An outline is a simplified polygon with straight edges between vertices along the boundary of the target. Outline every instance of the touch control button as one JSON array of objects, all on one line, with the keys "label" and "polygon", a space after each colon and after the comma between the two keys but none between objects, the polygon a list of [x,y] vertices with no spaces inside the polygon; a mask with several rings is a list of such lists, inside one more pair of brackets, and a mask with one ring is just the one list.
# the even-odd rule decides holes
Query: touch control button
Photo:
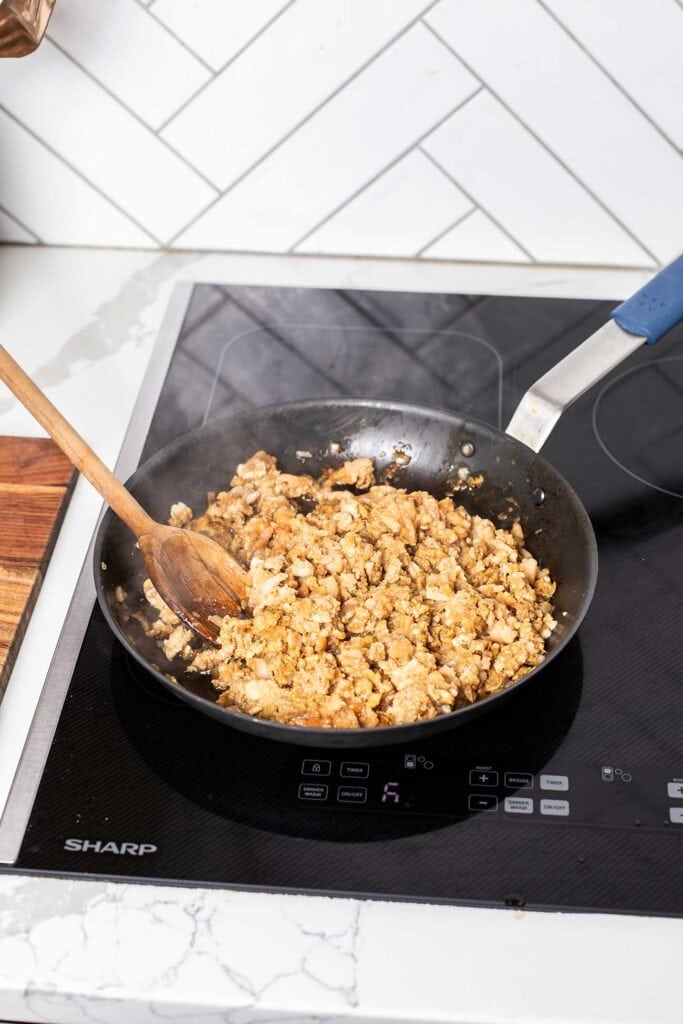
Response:
[{"label": "touch control button", "polygon": [[327,760],[308,759],[303,761],[301,770],[302,774],[308,775],[325,776],[329,776],[331,772],[331,762]]},{"label": "touch control button", "polygon": [[525,797],[506,797],[504,803],[504,809],[506,813],[519,814],[529,814],[533,813],[533,799]]},{"label": "touch control button", "polygon": [[498,800],[496,796],[489,794],[471,794],[468,799],[468,807],[470,811],[496,811],[498,804]]},{"label": "touch control button", "polygon": [[469,773],[469,782],[471,786],[494,787],[498,785],[498,772],[483,770],[471,770]]},{"label": "touch control button", "polygon": [[368,778],[369,774],[369,763],[353,762],[342,762],[340,770],[340,776],[345,777]]},{"label": "touch control button", "polygon": [[542,815],[569,816],[569,801],[563,800],[542,799],[540,802],[540,811]]},{"label": "touch control button", "polygon": [[675,824],[683,824],[683,807],[673,807],[669,809],[669,813],[670,821]]},{"label": "touch control button", "polygon": [[521,772],[506,772],[504,776],[505,787],[511,789],[529,789],[533,788],[533,774]]},{"label": "touch control button", "polygon": [[542,774],[540,778],[540,787],[542,790],[565,791],[569,790],[569,781],[568,777],[564,775],[546,774]]},{"label": "touch control button", "polygon": [[668,782],[667,787],[668,795],[670,798],[683,800],[683,783],[679,782]]},{"label": "touch control button", "polygon": [[323,784],[303,783],[299,785],[298,795],[300,800],[326,800],[328,793],[328,786]]},{"label": "touch control button", "polygon": [[351,786],[339,786],[337,790],[337,799],[339,802],[352,803],[365,803],[367,799],[367,788],[360,786],[355,787]]}]

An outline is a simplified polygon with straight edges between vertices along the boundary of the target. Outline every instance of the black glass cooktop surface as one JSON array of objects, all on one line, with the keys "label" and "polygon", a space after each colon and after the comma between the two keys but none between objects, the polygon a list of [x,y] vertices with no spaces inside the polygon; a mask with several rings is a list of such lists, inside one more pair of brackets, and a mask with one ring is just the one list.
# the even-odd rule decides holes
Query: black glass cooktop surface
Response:
[{"label": "black glass cooktop surface", "polygon": [[[543,453],[573,485],[591,515],[600,549],[598,590],[584,624],[567,650],[512,701],[427,743],[407,747],[329,751],[288,746],[238,732],[195,711],[163,690],[118,647],[97,608],[91,615],[14,870],[249,888],[351,894],[448,902],[683,915],[683,671],[680,652],[683,576],[683,336],[680,328],[656,347],[645,347],[573,407],[559,423]],[[503,427],[528,385],[605,321],[614,302],[201,285],[194,288],[144,446],[143,459],[182,433],[204,422],[277,400],[342,395],[404,399],[451,408]]]}]

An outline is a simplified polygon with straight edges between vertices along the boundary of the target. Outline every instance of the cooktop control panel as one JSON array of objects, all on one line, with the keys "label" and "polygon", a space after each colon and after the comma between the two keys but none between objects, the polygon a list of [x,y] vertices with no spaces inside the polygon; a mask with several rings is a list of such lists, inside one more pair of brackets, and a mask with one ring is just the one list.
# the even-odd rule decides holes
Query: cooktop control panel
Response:
[{"label": "cooktop control panel", "polygon": [[666,830],[683,833],[683,772],[667,772],[659,768],[615,764],[593,765],[547,765],[537,772],[522,764],[493,764],[485,760],[466,763],[406,751],[390,756],[379,756],[372,752],[300,754],[290,756],[285,784],[288,798],[299,807],[329,811],[350,810],[378,813],[427,815],[458,819],[479,815],[510,821]]}]

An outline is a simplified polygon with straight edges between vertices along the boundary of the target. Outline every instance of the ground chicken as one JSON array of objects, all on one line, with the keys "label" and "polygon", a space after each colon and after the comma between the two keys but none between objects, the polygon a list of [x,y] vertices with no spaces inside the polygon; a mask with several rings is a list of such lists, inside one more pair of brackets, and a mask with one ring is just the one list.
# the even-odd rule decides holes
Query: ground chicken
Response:
[{"label": "ground chicken", "polygon": [[518,680],[544,659],[545,642],[556,625],[551,602],[556,584],[526,549],[520,523],[506,531],[445,499],[376,483],[371,459],[355,459],[324,473],[321,479],[278,472],[274,457],[260,451],[238,468],[228,490],[211,497],[206,512],[195,519],[189,507],[178,503],[171,509],[171,523],[211,534],[249,567],[249,618],[221,620],[219,649],[200,644],[165,605],[148,580],[144,596],[159,614],[149,629],[169,656],[187,660],[190,671],[210,673],[222,704],[251,715],[299,725],[335,728],[383,726],[432,718],[484,698]]}]

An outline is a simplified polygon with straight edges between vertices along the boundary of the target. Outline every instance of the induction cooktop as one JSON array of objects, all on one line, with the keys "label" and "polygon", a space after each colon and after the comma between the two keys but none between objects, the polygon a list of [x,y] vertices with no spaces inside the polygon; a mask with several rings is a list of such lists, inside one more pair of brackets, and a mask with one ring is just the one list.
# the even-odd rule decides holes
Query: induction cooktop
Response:
[{"label": "induction cooktop", "polygon": [[[0,860],[5,871],[468,904],[683,915],[683,671],[680,652],[683,566],[683,331],[679,328],[655,348],[644,347],[567,411],[543,452],[572,484],[591,515],[599,544],[600,568],[596,597],[575,639],[557,659],[513,700],[428,742],[380,749],[310,750],[244,734],[211,719],[169,694],[124,653],[95,605],[91,566],[86,562],[0,828]],[[118,467],[123,475],[180,434],[216,418],[283,400],[343,395],[407,400],[450,408],[503,427],[529,384],[603,323],[615,303],[579,300],[203,285],[179,287],[155,350]]]}]

